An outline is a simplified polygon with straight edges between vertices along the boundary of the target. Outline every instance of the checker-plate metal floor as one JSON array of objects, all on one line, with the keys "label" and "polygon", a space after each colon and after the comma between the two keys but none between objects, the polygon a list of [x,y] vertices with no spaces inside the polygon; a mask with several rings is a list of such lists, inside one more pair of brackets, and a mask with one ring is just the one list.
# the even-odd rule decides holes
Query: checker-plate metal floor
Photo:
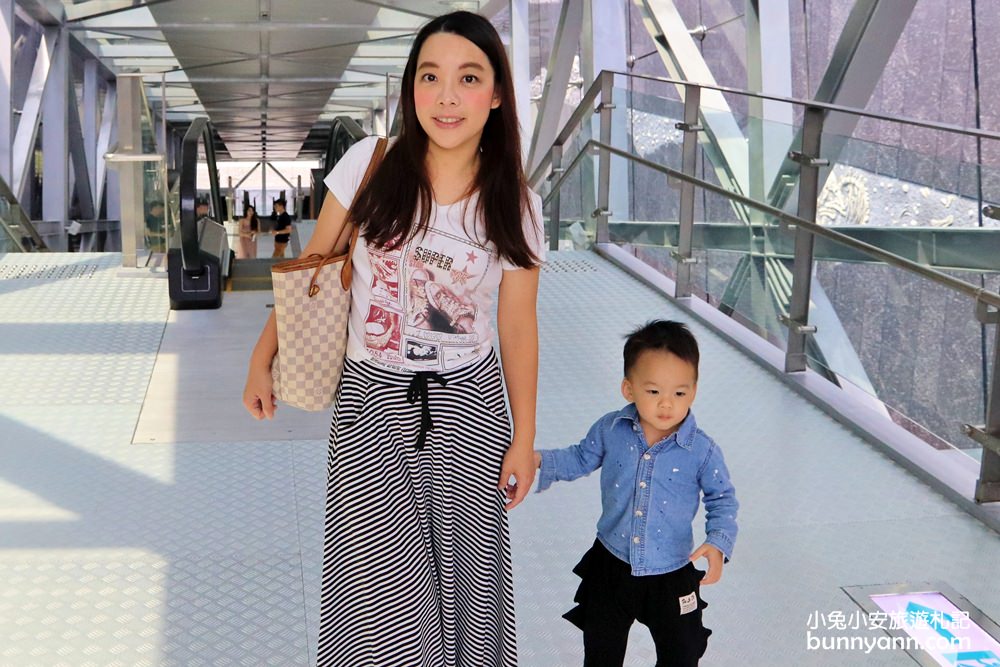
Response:
[{"label": "checker-plate metal floor", "polygon": [[[321,419],[302,430],[254,427],[231,403],[238,403],[247,355],[266,312],[267,295],[230,293],[221,311],[168,312],[166,281],[138,271],[122,271],[118,254],[0,255],[0,665],[136,666],[141,665],[310,665],[316,633],[326,445]],[[714,630],[704,665],[914,665],[899,651],[810,651],[805,638],[810,614],[856,609],[840,587],[914,580],[945,580],[993,618],[1000,616],[1000,577],[988,576],[1000,553],[999,537],[830,419],[705,328],[693,323],[702,347],[701,382],[695,408],[700,423],[723,446],[742,505],[738,545],[721,583],[706,589],[706,624]],[[538,447],[562,446],[577,441],[598,416],[619,406],[621,335],[650,317],[686,318],[666,299],[590,253],[553,253],[543,275],[539,306],[541,345]],[[559,616],[571,606],[577,580],[570,570],[592,540],[599,506],[596,475],[531,497],[511,515],[521,663],[527,667],[566,667],[582,664],[580,634]],[[651,641],[637,625],[626,664],[651,665],[655,661]],[[209,436],[198,440],[190,422],[202,421]],[[228,407],[217,412],[198,407],[204,400]],[[199,341],[213,352],[191,352]]]}]

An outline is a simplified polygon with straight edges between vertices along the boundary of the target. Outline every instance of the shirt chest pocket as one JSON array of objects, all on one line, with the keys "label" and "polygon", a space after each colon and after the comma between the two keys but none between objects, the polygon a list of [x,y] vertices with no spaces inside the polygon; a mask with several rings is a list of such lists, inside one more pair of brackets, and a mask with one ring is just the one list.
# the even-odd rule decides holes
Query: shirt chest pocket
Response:
[{"label": "shirt chest pocket", "polygon": [[660,461],[654,478],[655,488],[662,501],[685,507],[692,505],[697,506],[700,495],[700,486],[698,479],[696,466],[692,463]]},{"label": "shirt chest pocket", "polygon": [[681,462],[663,461],[657,463],[660,468],[658,477],[668,486],[689,487],[699,487],[697,466],[694,462]]}]

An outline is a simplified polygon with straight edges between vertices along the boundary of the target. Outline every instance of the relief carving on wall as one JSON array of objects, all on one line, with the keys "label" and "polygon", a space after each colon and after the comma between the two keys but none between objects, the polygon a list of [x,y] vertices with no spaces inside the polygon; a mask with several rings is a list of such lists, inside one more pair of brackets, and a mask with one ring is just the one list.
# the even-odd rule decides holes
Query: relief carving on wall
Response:
[{"label": "relief carving on wall", "polygon": [[863,175],[851,173],[841,174],[831,173],[819,198],[816,217],[818,223],[827,226],[840,226],[865,225],[869,223],[871,214],[867,180]]}]

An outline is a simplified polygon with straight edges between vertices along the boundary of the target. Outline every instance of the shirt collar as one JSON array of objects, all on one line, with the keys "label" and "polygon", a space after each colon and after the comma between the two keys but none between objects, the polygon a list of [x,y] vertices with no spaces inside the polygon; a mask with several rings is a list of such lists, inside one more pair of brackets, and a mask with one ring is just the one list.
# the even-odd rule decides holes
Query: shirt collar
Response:
[{"label": "shirt collar", "polygon": [[[678,445],[689,450],[692,448],[697,430],[697,424],[694,415],[693,410],[689,410],[688,414],[685,418],[676,432],[666,439],[675,438]],[[640,420],[637,409],[634,403],[630,403],[620,410],[613,422],[624,420],[629,421],[633,425],[641,428]]]}]

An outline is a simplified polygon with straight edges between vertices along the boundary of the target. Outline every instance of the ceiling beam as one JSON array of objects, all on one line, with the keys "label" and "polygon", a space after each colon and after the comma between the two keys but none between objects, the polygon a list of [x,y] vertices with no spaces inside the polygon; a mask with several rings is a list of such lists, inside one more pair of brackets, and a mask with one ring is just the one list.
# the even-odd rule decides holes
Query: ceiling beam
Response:
[{"label": "ceiling beam", "polygon": [[67,24],[107,16],[167,2],[171,2],[173,0],[146,0],[146,2],[93,13],[94,14],[84,14],[85,10],[83,5],[73,5],[71,14],[67,11]]},{"label": "ceiling beam", "polygon": [[[195,76],[182,80],[167,80],[168,84],[190,83],[195,84],[209,83],[222,84],[272,84],[292,83],[296,84],[307,83],[355,84],[359,82],[355,79],[345,79],[341,77],[324,77],[320,76],[302,77],[284,77],[280,76],[272,77],[268,76],[248,77],[202,76]],[[147,76],[160,76],[161,73],[151,73]],[[168,76],[173,72],[167,72]]]},{"label": "ceiling beam", "polygon": [[221,22],[215,23],[193,22],[165,22],[150,26],[128,26],[124,25],[108,26],[93,26],[81,24],[66,25],[67,29],[77,31],[110,31],[126,33],[172,30],[182,30],[188,32],[210,32],[242,30],[264,32],[296,30],[318,30],[322,31],[351,30],[360,30],[373,33],[384,32],[413,33],[415,27],[387,27],[364,24],[301,22]]}]

